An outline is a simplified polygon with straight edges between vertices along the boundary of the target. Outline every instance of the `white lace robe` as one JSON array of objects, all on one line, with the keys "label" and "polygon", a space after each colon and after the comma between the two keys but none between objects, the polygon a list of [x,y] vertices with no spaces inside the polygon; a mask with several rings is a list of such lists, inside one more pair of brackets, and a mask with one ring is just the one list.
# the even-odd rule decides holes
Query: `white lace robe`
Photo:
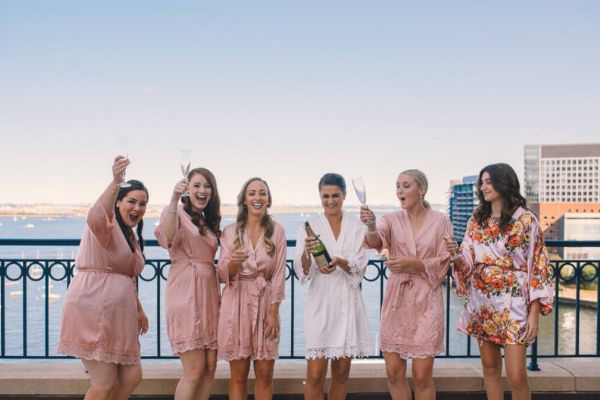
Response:
[{"label": "white lace robe", "polygon": [[365,273],[368,261],[367,251],[363,246],[365,227],[356,216],[344,212],[339,237],[335,240],[331,227],[324,215],[319,215],[309,220],[310,225],[323,242],[332,258],[338,256],[348,260],[351,268],[351,274],[338,267],[332,274],[320,274],[313,258],[309,274],[304,276],[301,260],[306,234],[303,224],[298,232],[294,268],[302,284],[308,284],[304,323],[307,359],[323,358],[334,359],[349,357],[361,357],[374,354],[374,350],[365,307],[359,286]]}]

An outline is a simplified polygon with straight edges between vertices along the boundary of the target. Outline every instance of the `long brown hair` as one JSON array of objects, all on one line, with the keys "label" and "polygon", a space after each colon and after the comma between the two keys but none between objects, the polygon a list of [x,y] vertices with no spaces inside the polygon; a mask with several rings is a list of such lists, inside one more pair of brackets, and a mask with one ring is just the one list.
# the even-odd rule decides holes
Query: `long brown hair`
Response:
[{"label": "long brown hair", "polygon": [[[255,181],[259,181],[263,183],[267,189],[268,201],[267,208],[271,207],[272,203],[272,196],[267,182],[258,177],[253,177],[246,181],[243,186],[237,197],[237,201],[238,211],[236,219],[236,238],[234,242],[234,248],[238,248],[241,247],[241,240],[240,235],[245,229],[248,217],[248,210],[245,201],[247,189],[250,184]],[[261,220],[260,226],[265,229],[264,239],[267,252],[273,258],[275,251],[275,247],[271,239],[274,232],[274,220],[266,211]]]},{"label": "long brown hair", "polygon": [[182,197],[181,200],[184,205],[184,210],[191,218],[193,224],[198,227],[200,235],[205,236],[208,229],[214,233],[218,240],[221,235],[220,224],[221,220],[220,205],[220,198],[214,174],[208,169],[199,167],[190,171],[187,178],[191,180],[194,175],[199,174],[203,176],[211,187],[212,191],[211,196],[207,205],[201,213],[194,211],[189,197]]},{"label": "long brown hair", "polygon": [[477,195],[479,204],[473,213],[473,216],[480,226],[483,226],[485,222],[491,215],[491,203],[486,201],[481,190],[482,182],[482,177],[485,172],[489,174],[492,186],[496,191],[500,193],[502,200],[502,208],[499,226],[502,232],[509,224],[515,211],[520,207],[527,208],[526,200],[520,193],[520,184],[517,175],[512,167],[505,163],[498,163],[485,166],[480,172],[477,182]]}]

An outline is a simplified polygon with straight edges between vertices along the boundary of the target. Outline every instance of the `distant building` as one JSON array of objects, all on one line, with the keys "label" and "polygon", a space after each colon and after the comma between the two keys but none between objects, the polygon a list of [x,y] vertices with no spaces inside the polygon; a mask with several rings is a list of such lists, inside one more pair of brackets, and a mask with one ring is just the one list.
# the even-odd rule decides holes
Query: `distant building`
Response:
[{"label": "distant building", "polygon": [[466,230],[466,226],[469,219],[478,203],[476,186],[478,176],[468,176],[460,180],[451,181],[449,195],[449,207],[448,214],[454,227],[454,235],[458,240],[463,238]]},{"label": "distant building", "polygon": [[525,194],[528,200],[533,203],[600,203],[599,179],[600,151],[600,143],[595,144],[537,145],[525,145]]},{"label": "distant building", "polygon": [[[524,149],[525,173],[524,188],[529,207],[538,215],[545,239],[556,240],[594,240],[593,238],[579,235],[577,239],[567,239],[569,230],[589,223],[583,220],[593,221],[593,217],[579,216],[579,214],[600,213],[600,192],[599,188],[600,172],[600,142],[591,144],[526,145]],[[563,218],[566,213],[568,217]]]},{"label": "distant building", "polygon": [[[543,233],[546,240],[561,240],[560,219],[564,214],[577,214],[600,213],[600,203],[528,203],[529,208],[538,216]],[[589,240],[593,239],[585,239]]]},{"label": "distant building", "polygon": [[[593,213],[566,213],[559,219],[558,226],[558,240],[595,240],[600,241],[600,211]],[[563,259],[572,260],[596,260],[600,259],[600,248],[579,248],[567,247],[561,249],[561,255]]]}]

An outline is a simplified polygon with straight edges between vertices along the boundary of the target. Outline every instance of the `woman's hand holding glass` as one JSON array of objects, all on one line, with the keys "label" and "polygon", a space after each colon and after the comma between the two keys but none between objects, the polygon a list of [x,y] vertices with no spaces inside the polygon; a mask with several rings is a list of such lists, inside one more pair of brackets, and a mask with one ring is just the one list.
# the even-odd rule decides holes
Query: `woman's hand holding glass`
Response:
[{"label": "woman's hand holding glass", "polygon": [[388,257],[386,264],[387,268],[393,273],[400,273],[407,272],[406,270],[408,265],[407,264],[408,257],[400,256],[396,257]]},{"label": "woman's hand holding glass", "polygon": [[124,181],[125,172],[130,163],[130,160],[123,156],[120,155],[115,157],[112,168],[113,178],[113,182],[119,185],[121,185]]},{"label": "woman's hand holding glass", "polygon": [[242,267],[243,262],[245,262],[248,257],[248,255],[245,250],[238,248],[239,249],[234,249],[231,253],[230,257],[231,259],[230,264],[239,271]]},{"label": "woman's hand holding glass", "polygon": [[360,219],[363,224],[368,225],[370,231],[375,230],[376,226],[376,218],[374,213],[372,210],[365,206],[366,207],[361,207],[360,212]]},{"label": "woman's hand holding glass", "polygon": [[456,241],[451,237],[447,235],[444,238],[448,252],[454,257],[457,254],[459,247]]},{"label": "woman's hand holding glass", "polygon": [[173,190],[173,196],[179,199],[187,190],[189,183],[188,178],[183,178],[185,179],[180,180],[175,186]]},{"label": "woman's hand holding glass", "polygon": [[[451,260],[456,268],[460,268],[462,265],[462,256],[458,245],[456,241],[449,235],[444,236],[447,251],[451,254]],[[464,281],[463,283],[460,279],[455,281],[456,288],[456,292],[459,297],[463,297],[467,295],[467,291]]]}]

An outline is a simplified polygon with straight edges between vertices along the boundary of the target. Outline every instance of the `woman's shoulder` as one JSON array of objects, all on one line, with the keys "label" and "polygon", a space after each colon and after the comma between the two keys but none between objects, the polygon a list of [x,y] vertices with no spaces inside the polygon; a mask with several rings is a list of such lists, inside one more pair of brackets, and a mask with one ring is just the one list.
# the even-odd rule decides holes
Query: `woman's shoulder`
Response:
[{"label": "woman's shoulder", "polygon": [[236,230],[236,223],[232,223],[227,225],[222,229],[223,235],[231,234],[235,232]]},{"label": "woman's shoulder", "polygon": [[285,229],[283,225],[279,222],[273,219],[274,233],[274,235],[281,235],[285,236]]},{"label": "woman's shoulder", "polygon": [[513,219],[518,222],[522,224],[527,228],[533,223],[538,224],[537,216],[530,210],[523,207],[519,207],[513,214]]},{"label": "woman's shoulder", "polygon": [[390,222],[395,221],[399,221],[402,217],[402,216],[405,212],[402,208],[401,210],[389,212],[382,215],[381,220],[384,221],[384,220]]},{"label": "woman's shoulder", "polygon": [[467,221],[466,229],[467,231],[471,231],[476,230],[480,228],[479,223],[475,215],[471,215]]},{"label": "woman's shoulder", "polygon": [[430,209],[430,213],[431,217],[437,221],[445,221],[449,219],[448,215],[447,214],[440,211]]}]

